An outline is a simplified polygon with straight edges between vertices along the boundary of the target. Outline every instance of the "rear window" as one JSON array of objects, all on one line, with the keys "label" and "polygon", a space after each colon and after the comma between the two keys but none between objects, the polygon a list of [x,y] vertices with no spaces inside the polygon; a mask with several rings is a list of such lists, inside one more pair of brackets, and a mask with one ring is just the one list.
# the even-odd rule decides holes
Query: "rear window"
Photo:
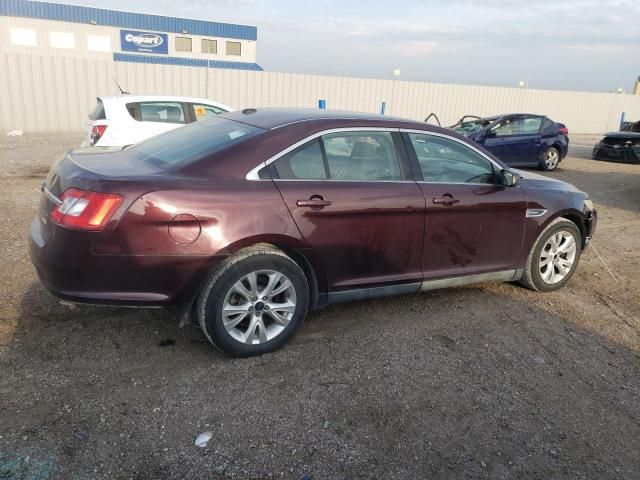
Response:
[{"label": "rear window", "polygon": [[190,164],[224,149],[247,140],[265,131],[253,126],[232,121],[227,119],[214,118],[209,120],[193,123],[152,138],[127,149],[134,159],[148,163],[161,168],[170,168]]},{"label": "rear window", "polygon": [[98,100],[97,98],[98,102],[97,104],[93,110],[89,115],[89,119],[92,120],[105,120],[106,116],[103,103],[99,98]]}]

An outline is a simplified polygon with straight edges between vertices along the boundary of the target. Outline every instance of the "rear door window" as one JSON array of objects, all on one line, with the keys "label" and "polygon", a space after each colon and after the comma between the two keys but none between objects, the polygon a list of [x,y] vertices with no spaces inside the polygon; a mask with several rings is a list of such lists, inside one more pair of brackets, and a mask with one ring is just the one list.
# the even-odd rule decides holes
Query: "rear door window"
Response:
[{"label": "rear door window", "polygon": [[539,134],[542,123],[542,117],[533,116],[531,117],[524,117],[522,124],[522,134],[528,135]]},{"label": "rear door window", "polygon": [[181,102],[137,102],[134,104],[127,104],[127,109],[131,115],[133,107],[134,118],[139,121],[148,122],[183,124],[186,123],[183,105]]},{"label": "rear door window", "polygon": [[334,180],[367,181],[392,181],[402,180],[399,162],[391,132],[367,131],[359,132],[343,132],[324,135],[322,138],[324,145],[330,177]]}]

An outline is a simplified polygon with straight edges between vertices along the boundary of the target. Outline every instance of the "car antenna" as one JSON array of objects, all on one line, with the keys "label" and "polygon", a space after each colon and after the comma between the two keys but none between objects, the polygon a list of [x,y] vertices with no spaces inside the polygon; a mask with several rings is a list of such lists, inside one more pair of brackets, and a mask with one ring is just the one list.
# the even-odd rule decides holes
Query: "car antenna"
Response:
[{"label": "car antenna", "polygon": [[119,84],[117,80],[114,75],[113,79],[116,84],[122,95],[130,94],[130,92],[124,91]]}]

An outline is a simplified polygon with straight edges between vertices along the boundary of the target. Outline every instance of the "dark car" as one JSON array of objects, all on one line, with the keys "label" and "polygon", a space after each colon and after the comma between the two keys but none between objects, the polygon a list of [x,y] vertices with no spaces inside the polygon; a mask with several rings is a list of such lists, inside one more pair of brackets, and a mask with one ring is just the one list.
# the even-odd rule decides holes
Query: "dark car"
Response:
[{"label": "dark car", "polygon": [[522,167],[534,167],[549,171],[556,169],[561,160],[567,156],[569,142],[568,129],[564,124],[555,122],[544,116],[528,114],[511,114],[482,118],[465,116],[457,123],[449,128],[459,133],[466,136],[481,145],[509,166]]},{"label": "dark car", "polygon": [[594,159],[599,160],[628,163],[636,163],[640,162],[640,121],[629,125],[628,129],[623,131],[606,133],[603,139],[598,142],[594,147],[592,154]]},{"label": "dark car", "polygon": [[252,109],[198,122],[117,152],[70,151],[52,167],[44,184],[39,213],[30,226],[30,254],[42,282],[56,295],[73,301],[106,304],[148,306],[180,306],[184,312],[195,312],[209,341],[229,355],[244,356],[266,353],[281,346],[299,326],[308,310],[338,302],[454,286],[481,281],[519,281],[533,289],[547,292],[562,287],[571,277],[596,225],[596,213],[587,195],[567,183],[506,168],[503,163],[471,141],[446,129],[401,119],[325,111]]}]

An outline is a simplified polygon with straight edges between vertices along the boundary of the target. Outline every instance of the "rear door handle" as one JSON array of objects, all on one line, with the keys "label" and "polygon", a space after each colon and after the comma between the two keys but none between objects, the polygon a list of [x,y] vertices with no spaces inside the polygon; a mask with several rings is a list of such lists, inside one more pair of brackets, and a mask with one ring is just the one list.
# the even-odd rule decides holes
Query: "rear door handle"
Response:
[{"label": "rear door handle", "polygon": [[435,204],[442,204],[448,206],[452,205],[459,202],[459,200],[452,197],[453,196],[444,195],[446,196],[433,198],[432,201]]},{"label": "rear door handle", "polygon": [[325,200],[321,197],[312,197],[308,200],[298,200],[295,204],[299,207],[303,207],[318,208],[320,209],[330,205],[333,203],[331,201]]}]

